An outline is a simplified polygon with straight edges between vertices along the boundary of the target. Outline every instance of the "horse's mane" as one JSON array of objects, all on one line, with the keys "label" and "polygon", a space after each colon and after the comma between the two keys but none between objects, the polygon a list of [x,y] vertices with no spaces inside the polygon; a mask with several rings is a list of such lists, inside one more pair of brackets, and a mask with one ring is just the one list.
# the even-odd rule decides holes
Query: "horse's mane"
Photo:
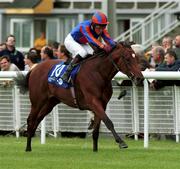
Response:
[{"label": "horse's mane", "polygon": [[87,59],[85,59],[81,62],[84,62],[95,59],[99,57],[103,57],[107,55],[105,52],[106,51],[100,50],[99,50],[92,55],[89,55],[85,58]]},{"label": "horse's mane", "polygon": [[98,57],[103,57],[107,56],[113,51],[114,51],[119,44],[125,47],[130,48],[132,47],[130,46],[136,43],[129,41],[119,41],[121,42],[117,42],[113,49],[112,49],[110,53],[107,53],[101,49],[99,49],[92,55],[86,56],[88,57],[84,60],[82,61],[84,62],[94,59]]}]

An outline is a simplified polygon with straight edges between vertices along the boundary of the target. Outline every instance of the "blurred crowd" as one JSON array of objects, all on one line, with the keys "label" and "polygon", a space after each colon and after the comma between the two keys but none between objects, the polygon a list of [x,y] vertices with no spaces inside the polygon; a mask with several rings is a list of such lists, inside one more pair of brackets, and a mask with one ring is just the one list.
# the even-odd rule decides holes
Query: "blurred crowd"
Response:
[{"label": "blurred crowd", "polygon": [[42,34],[39,38],[35,40],[34,44],[35,45],[26,52],[22,52],[17,50],[16,45],[16,39],[14,35],[8,35],[6,41],[0,44],[0,70],[3,71],[28,71],[32,69],[39,63],[49,59],[58,59],[65,62],[72,58],[70,54],[67,50],[64,45],[57,42],[53,42],[49,44],[47,42],[46,44],[46,39],[43,33]]},{"label": "blurred crowd", "polygon": [[[145,56],[150,64],[151,68],[145,70],[158,71],[180,71],[180,35],[176,35],[173,39],[171,36],[166,36],[162,38],[162,42],[160,44],[156,42],[152,43],[151,49],[147,52],[146,51]],[[159,89],[165,86],[174,85],[180,85],[180,81],[178,80],[152,80],[154,81],[150,81],[150,86],[154,89]]]},{"label": "blurred crowd", "polygon": [[[167,36],[163,37],[161,42],[152,42],[150,49],[146,52],[141,44],[136,44],[132,45],[132,49],[134,50],[136,54],[139,58],[139,64],[141,68],[142,71],[180,71],[180,35],[176,35],[174,38],[170,36]],[[165,86],[167,86],[177,84],[175,85],[180,85],[180,81],[178,80],[155,80],[151,79],[150,81],[149,79],[150,87],[154,89],[159,89]],[[123,86],[125,86],[132,85],[130,80],[125,80],[121,82],[118,82],[118,85]]]}]

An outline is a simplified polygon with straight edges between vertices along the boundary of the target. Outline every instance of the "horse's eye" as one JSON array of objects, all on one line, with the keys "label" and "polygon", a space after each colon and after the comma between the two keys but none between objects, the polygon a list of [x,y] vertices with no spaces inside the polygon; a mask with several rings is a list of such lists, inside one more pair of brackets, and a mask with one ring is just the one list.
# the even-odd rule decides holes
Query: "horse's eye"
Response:
[{"label": "horse's eye", "polygon": [[135,54],[133,52],[132,57],[135,58]]}]

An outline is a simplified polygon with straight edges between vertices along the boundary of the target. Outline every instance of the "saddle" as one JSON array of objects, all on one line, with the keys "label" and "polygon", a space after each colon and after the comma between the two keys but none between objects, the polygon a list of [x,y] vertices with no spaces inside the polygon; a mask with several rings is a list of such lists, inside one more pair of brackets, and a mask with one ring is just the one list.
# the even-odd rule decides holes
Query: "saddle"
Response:
[{"label": "saddle", "polygon": [[[66,71],[68,64],[65,62],[61,62],[53,66],[51,70],[49,71],[48,76],[48,83],[52,84],[58,87],[69,88],[73,86],[74,85],[70,82],[71,83],[64,82],[61,78],[65,71]],[[71,73],[70,72],[70,77],[73,81],[74,80],[80,68],[80,64],[76,64],[78,65],[75,65]]]}]

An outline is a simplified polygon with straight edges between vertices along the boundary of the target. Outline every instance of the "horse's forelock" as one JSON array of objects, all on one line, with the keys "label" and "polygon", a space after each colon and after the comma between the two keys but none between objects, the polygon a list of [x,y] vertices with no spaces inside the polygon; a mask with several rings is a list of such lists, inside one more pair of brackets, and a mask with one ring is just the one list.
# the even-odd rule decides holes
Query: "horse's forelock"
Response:
[{"label": "horse's forelock", "polygon": [[132,48],[131,47],[131,43],[127,43],[123,41],[124,42],[121,42],[117,43],[117,48],[116,46],[117,52],[120,54],[118,55],[124,58],[127,59],[135,58],[136,57],[137,58]]},{"label": "horse's forelock", "polygon": [[130,45],[122,43],[119,43],[117,44],[115,49],[119,50],[118,49],[122,52],[120,53],[124,53],[125,50],[126,52],[127,48],[130,49],[132,47]]}]

